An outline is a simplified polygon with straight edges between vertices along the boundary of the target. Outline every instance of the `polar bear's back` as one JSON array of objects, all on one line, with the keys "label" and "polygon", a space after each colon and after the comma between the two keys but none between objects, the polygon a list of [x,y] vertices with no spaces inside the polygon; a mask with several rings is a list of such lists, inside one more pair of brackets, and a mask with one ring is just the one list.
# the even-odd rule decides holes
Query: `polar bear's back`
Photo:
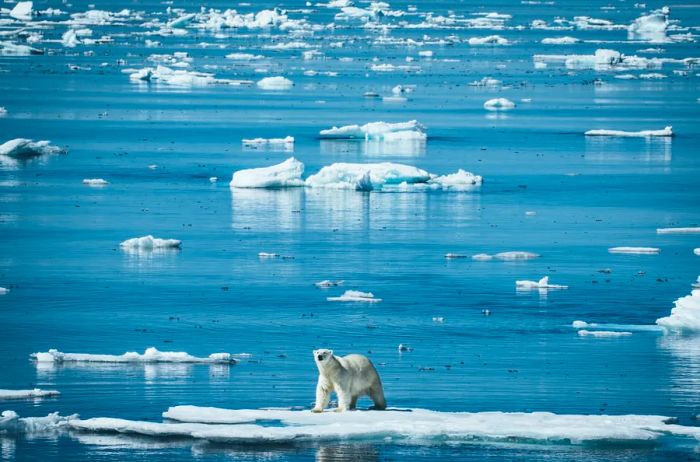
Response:
[{"label": "polar bear's back", "polygon": [[368,358],[362,355],[356,354],[350,354],[342,357],[340,362],[344,369],[369,378],[377,375],[376,369]]}]

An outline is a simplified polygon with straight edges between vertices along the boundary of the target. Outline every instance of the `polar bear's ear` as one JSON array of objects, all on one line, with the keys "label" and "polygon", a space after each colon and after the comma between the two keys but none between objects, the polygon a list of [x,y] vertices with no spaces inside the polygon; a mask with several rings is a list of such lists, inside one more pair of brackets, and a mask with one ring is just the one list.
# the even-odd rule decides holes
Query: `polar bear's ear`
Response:
[{"label": "polar bear's ear", "polygon": [[328,350],[329,352],[329,356],[333,356],[334,352],[333,354],[333,350]]}]

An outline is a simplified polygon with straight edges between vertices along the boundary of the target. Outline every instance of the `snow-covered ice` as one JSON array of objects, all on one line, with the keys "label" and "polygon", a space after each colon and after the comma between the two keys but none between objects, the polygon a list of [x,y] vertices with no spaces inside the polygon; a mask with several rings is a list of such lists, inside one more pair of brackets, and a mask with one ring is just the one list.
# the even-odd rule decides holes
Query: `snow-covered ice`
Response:
[{"label": "snow-covered ice", "polygon": [[329,129],[321,130],[319,135],[323,138],[336,139],[357,139],[391,141],[406,140],[427,140],[426,128],[416,120],[412,120],[407,122],[393,123],[381,122],[373,122],[362,125],[350,125],[339,127],[334,126]]},{"label": "snow-covered ice", "polygon": [[[680,298],[676,300],[669,316],[660,318],[656,320],[656,324],[664,328],[669,331],[676,332],[700,332],[700,289],[693,289],[689,295]],[[700,282],[700,278],[697,280]]]},{"label": "snow-covered ice", "polygon": [[79,419],[79,415],[75,414],[68,416],[61,416],[56,412],[50,414],[44,417],[20,417],[15,411],[9,410],[5,410],[0,415],[0,435],[7,434],[31,434],[52,433],[66,427],[69,420],[75,419]]},{"label": "snow-covered ice", "polygon": [[24,21],[28,21],[32,19],[33,1],[21,1],[16,3],[14,7],[9,12],[10,17],[20,20]]},{"label": "snow-covered ice", "polygon": [[657,254],[660,252],[660,248],[650,247],[636,247],[623,246],[619,247],[613,247],[608,249],[609,253],[624,254]]},{"label": "snow-covered ice", "polygon": [[61,352],[55,349],[51,349],[47,352],[38,352],[30,355],[32,359],[39,363],[49,362],[54,363],[79,362],[82,363],[191,363],[214,364],[234,364],[238,361],[233,354],[227,353],[214,353],[206,357],[199,357],[193,356],[185,352],[180,352],[160,351],[153,347],[145,349],[143,354],[136,352],[127,352],[121,355],[76,353],[67,353]]},{"label": "snow-covered ice", "polygon": [[257,82],[257,86],[262,89],[267,90],[287,90],[292,88],[294,84],[291,80],[281,76],[276,76],[272,77],[267,77],[262,79]]},{"label": "snow-covered ice", "polygon": [[92,179],[84,179],[83,178],[82,183],[89,186],[105,186],[109,184],[106,180],[99,178],[94,178]]},{"label": "snow-covered ice", "polygon": [[667,34],[667,30],[669,26],[669,17],[670,11],[668,7],[664,7],[635,19],[628,28],[628,38],[631,40],[642,40],[656,43],[660,43],[669,41]]},{"label": "snow-covered ice", "polygon": [[51,145],[50,141],[45,140],[37,141],[31,139],[17,138],[16,139],[10,140],[0,145],[0,156],[6,156],[19,159],[24,158],[28,158],[46,155],[63,153],[66,151],[59,147]]},{"label": "snow-covered ice", "polygon": [[580,42],[580,40],[574,37],[566,36],[561,37],[544,38],[541,41],[542,44],[551,45],[566,45],[575,44]]},{"label": "snow-covered ice", "polygon": [[515,103],[505,98],[494,98],[485,102],[483,105],[484,108],[491,111],[501,111],[508,110],[512,109],[516,107]]},{"label": "snow-covered ice", "polygon": [[581,336],[603,337],[605,338],[618,337],[631,336],[633,332],[621,331],[591,331],[583,329],[578,331],[578,335]]},{"label": "snow-covered ice", "polygon": [[673,227],[671,228],[657,228],[657,234],[700,234],[700,227]]},{"label": "snow-covered ice", "polygon": [[174,239],[166,239],[156,238],[151,235],[133,238],[124,241],[120,243],[120,247],[125,249],[151,250],[155,249],[180,248],[182,243],[180,240]]},{"label": "snow-covered ice", "polygon": [[290,157],[282,163],[267,167],[239,170],[234,173],[229,187],[236,188],[280,188],[304,186],[304,182],[301,178],[304,171],[304,164],[293,157]]},{"label": "snow-covered ice", "polygon": [[585,136],[603,136],[626,137],[641,137],[645,138],[652,137],[670,137],[674,136],[671,126],[668,126],[660,130],[645,130],[633,132],[633,131],[610,130],[606,129],[598,129],[590,130],[585,132]]},{"label": "snow-covered ice", "polygon": [[544,276],[539,281],[521,280],[517,280],[515,284],[516,284],[516,288],[523,290],[550,289],[568,289],[568,286],[564,285],[550,284],[549,281],[549,276]]},{"label": "snow-covered ice", "polygon": [[327,301],[348,302],[362,302],[375,303],[383,300],[379,298],[375,298],[374,294],[370,292],[363,292],[355,290],[346,290],[342,295],[334,297],[327,297]]},{"label": "snow-covered ice", "polygon": [[37,388],[32,389],[20,390],[4,389],[0,389],[0,400],[19,399],[32,399],[56,396],[60,394],[60,392],[56,390],[45,390]]}]

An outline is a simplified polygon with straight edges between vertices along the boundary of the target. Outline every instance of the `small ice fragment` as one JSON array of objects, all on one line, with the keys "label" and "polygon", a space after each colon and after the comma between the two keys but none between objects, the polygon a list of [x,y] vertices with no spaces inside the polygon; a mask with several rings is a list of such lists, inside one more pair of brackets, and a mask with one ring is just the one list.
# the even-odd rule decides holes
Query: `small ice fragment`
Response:
[{"label": "small ice fragment", "polygon": [[467,255],[452,253],[448,253],[443,256],[447,259],[458,259],[467,258]]},{"label": "small ice fragment", "polygon": [[327,288],[339,286],[343,284],[345,282],[342,280],[333,281],[331,280],[325,280],[318,282],[314,283],[315,286],[319,288]]},{"label": "small ice fragment", "polygon": [[508,261],[517,260],[525,260],[537,258],[541,255],[535,253],[523,251],[509,251],[507,252],[502,252],[495,255],[496,259]]},{"label": "small ice fragment", "polygon": [[491,314],[491,310],[487,309],[482,309],[482,315],[486,316],[490,316]]},{"label": "small ice fragment", "polygon": [[56,390],[44,390],[37,388],[33,388],[35,389],[23,390],[0,389],[0,400],[5,399],[5,400],[12,399],[23,399],[42,398],[47,397],[56,396],[60,394],[60,392]]},{"label": "small ice fragment", "polygon": [[383,121],[369,123],[362,125],[350,125],[339,127],[333,126],[332,128],[319,131],[322,138],[336,139],[366,139],[390,141],[409,140],[427,140],[426,128],[416,120],[411,120],[406,122],[393,123],[381,122]]},{"label": "small ice fragment", "polygon": [[620,247],[613,247],[608,249],[609,253],[622,254],[657,254],[660,252],[660,248],[648,247],[627,247],[624,246]]},{"label": "small ice fragment", "polygon": [[444,323],[444,317],[440,316],[437,316],[432,318],[433,322],[438,323]]},{"label": "small ice fragment", "polygon": [[400,352],[409,352],[413,351],[413,348],[406,344],[401,343],[400,345],[399,343],[398,350]]},{"label": "small ice fragment", "polygon": [[490,111],[510,110],[516,107],[515,103],[505,98],[496,98],[486,101],[483,105],[484,108]]},{"label": "small ice fragment", "polygon": [[700,234],[700,227],[678,227],[676,228],[657,228],[657,234]]},{"label": "small ice fragment", "polygon": [[700,256],[700,248],[695,248],[693,252],[695,253],[693,254]]},{"label": "small ice fragment", "polygon": [[526,211],[525,214],[527,216],[535,216],[536,214],[536,212],[534,211]]},{"label": "small ice fragment", "polygon": [[218,181],[218,177],[214,176],[209,178],[210,183],[216,183]]},{"label": "small ice fragment", "polygon": [[481,254],[476,254],[472,256],[472,259],[478,261],[489,261],[493,259],[494,258],[493,256],[488,254],[480,253]]},{"label": "small ice fragment", "polygon": [[587,136],[605,136],[628,137],[671,137],[675,135],[672,130],[672,126],[668,126],[661,130],[646,130],[634,132],[616,130],[598,129],[586,131],[584,134]]},{"label": "small ice fragment", "polygon": [[473,37],[468,40],[469,45],[475,46],[486,45],[509,45],[511,42],[504,38],[498,35],[490,35],[492,36],[480,37]]},{"label": "small ice fragment", "polygon": [[524,290],[543,289],[568,289],[568,286],[562,285],[549,284],[549,276],[544,276],[539,281],[521,280],[517,280],[515,284],[516,284],[516,288]]},{"label": "small ice fragment", "polygon": [[589,327],[589,323],[580,320],[576,320],[572,322],[572,327],[578,329]]},{"label": "small ice fragment", "polygon": [[82,183],[89,186],[105,186],[109,184],[106,180],[99,178],[95,178],[93,179],[84,179],[83,178]]},{"label": "small ice fragment", "polygon": [[374,303],[382,301],[382,299],[374,297],[373,293],[369,292],[364,292],[353,290],[346,290],[341,296],[335,297],[327,297],[327,301],[352,302],[363,302]]},{"label": "small ice fragment", "polygon": [[158,168],[159,167],[155,164],[150,164],[152,165],[148,165],[148,168],[152,170],[154,170]]},{"label": "small ice fragment", "polygon": [[574,37],[566,36],[562,36],[564,37],[545,38],[541,40],[541,44],[554,45],[566,45],[575,44],[581,41]]},{"label": "small ice fragment", "polygon": [[0,295],[4,295],[10,292],[10,289],[4,287],[0,287]]},{"label": "small ice fragment", "polygon": [[617,331],[591,331],[583,329],[578,331],[578,335],[581,336],[604,337],[616,337],[631,336],[633,332]]},{"label": "small ice fragment", "polygon": [[281,255],[276,253],[260,252],[258,254],[259,259],[260,258],[277,258],[281,257]]},{"label": "small ice fragment", "polygon": [[146,235],[148,236],[134,238],[126,240],[120,243],[120,247],[126,249],[151,250],[155,249],[176,248],[180,248],[182,243],[180,240],[155,238],[151,235]]},{"label": "small ice fragment", "polygon": [[277,76],[273,77],[268,77],[264,78],[257,82],[257,86],[262,89],[267,90],[287,90],[292,88],[294,84],[291,80],[281,76]]}]

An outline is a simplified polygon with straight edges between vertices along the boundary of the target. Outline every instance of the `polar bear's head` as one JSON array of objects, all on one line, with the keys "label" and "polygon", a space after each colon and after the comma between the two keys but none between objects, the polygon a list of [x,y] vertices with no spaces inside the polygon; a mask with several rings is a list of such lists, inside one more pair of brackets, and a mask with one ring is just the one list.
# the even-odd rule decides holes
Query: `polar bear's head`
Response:
[{"label": "polar bear's head", "polygon": [[325,349],[313,350],[314,360],[318,367],[320,368],[326,365],[333,356],[333,350]]}]

